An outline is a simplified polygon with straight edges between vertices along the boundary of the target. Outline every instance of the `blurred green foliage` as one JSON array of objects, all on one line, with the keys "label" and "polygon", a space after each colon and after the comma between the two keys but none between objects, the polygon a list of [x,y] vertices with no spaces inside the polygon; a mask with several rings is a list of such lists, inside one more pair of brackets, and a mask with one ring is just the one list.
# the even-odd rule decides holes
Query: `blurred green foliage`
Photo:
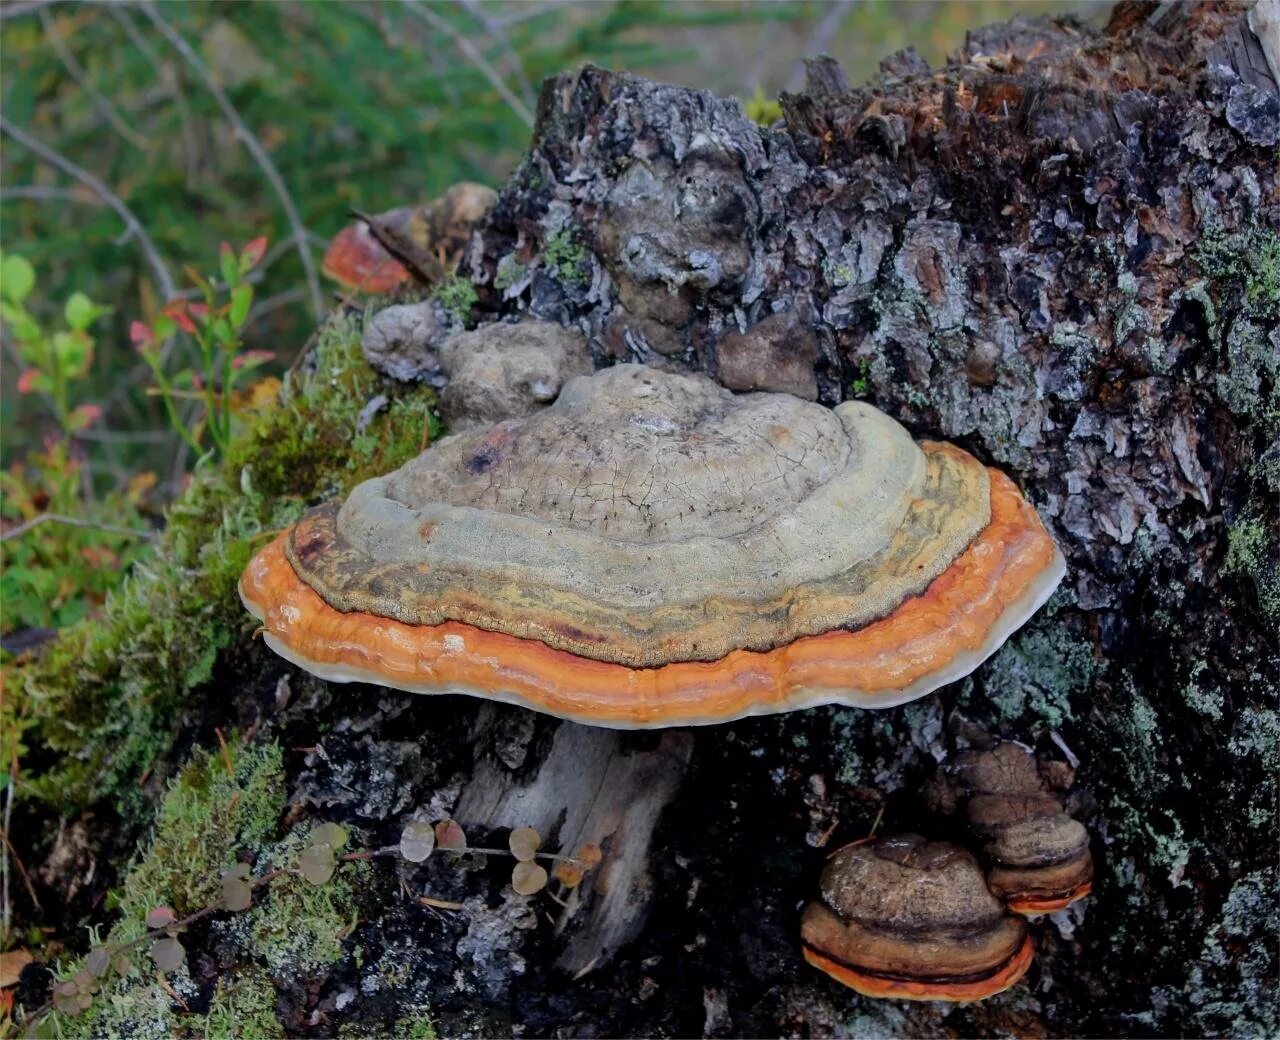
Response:
[{"label": "blurred green foliage", "polygon": [[[109,431],[155,431],[168,425],[157,403],[141,392],[149,376],[128,347],[130,322],[151,322],[166,301],[161,283],[180,284],[183,265],[203,266],[220,241],[243,242],[262,234],[272,241],[246,332],[246,346],[290,353],[304,341],[332,296],[313,276],[325,244],[356,208],[371,212],[426,200],[462,178],[500,184],[528,141],[540,80],[586,61],[643,71],[673,59],[664,32],[810,19],[821,7],[803,3],[702,5],[614,2],[576,6],[543,1],[528,3],[218,3],[149,5],[57,3],[5,18],[0,25],[4,121],[65,161],[61,165],[6,133],[0,210],[6,247],[34,264],[53,301],[78,290],[114,306],[92,373]],[[48,418],[29,404],[6,397],[6,459],[25,452]],[[174,442],[93,440],[119,469],[164,465],[157,448],[173,452]],[[90,175],[132,213],[155,247],[150,263],[138,232],[124,238],[121,214],[77,168]],[[305,230],[292,228],[271,173],[245,144],[250,135],[270,161]]]}]

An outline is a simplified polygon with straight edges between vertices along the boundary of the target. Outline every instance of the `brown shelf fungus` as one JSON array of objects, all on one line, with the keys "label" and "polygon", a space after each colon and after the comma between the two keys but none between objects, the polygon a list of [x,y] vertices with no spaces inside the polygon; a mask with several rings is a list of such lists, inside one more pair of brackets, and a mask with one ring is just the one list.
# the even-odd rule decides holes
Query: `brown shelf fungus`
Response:
[{"label": "brown shelf fungus", "polygon": [[277,652],[326,679],[377,683],[423,693],[465,693],[507,701],[590,724],[628,728],[702,724],[829,703],[884,707],[921,696],[975,668],[1045,601],[1063,574],[1063,559],[1034,511],[1008,479],[948,443],[915,443],[901,425],[866,404],[850,401],[832,410],[782,394],[733,394],[706,378],[623,365],[567,381],[554,404],[529,417],[447,437],[399,470],[314,510],[252,560],[241,581],[241,595]]},{"label": "brown shelf fungus", "polygon": [[989,997],[1017,983],[1033,959],[1033,946],[1024,921],[1008,912],[989,891],[974,856],[961,849],[911,834],[850,844],[831,856],[820,880],[820,901],[810,903],[803,912],[801,929],[805,960],[840,982],[869,997],[916,1000],[972,1001]]},{"label": "brown shelf fungus", "polygon": [[1031,751],[1014,741],[1003,741],[988,749],[965,752],[952,763],[930,793],[935,802],[962,804],[970,828],[984,843],[983,851],[991,864],[987,880],[992,891],[1017,913],[1035,915],[1061,910],[1090,893],[1093,869],[1088,832],[1083,825],[1064,812],[1061,800],[1043,779]]}]

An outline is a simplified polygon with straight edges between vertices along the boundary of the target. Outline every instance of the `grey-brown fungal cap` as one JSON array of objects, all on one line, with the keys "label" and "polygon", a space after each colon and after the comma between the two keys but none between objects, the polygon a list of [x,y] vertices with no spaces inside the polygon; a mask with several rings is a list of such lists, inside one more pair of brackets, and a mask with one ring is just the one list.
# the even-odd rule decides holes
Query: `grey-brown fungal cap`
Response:
[{"label": "grey-brown fungal cap", "polygon": [[938,1000],[973,1000],[989,996],[1017,982],[1032,960],[1032,948],[1023,920],[1009,914],[988,889],[974,856],[962,849],[909,834],[846,846],[831,857],[820,881],[821,901],[807,905],[801,920],[805,959],[866,996]]},{"label": "grey-brown fungal cap", "polygon": [[1089,835],[1084,826],[1064,812],[1062,802],[1044,782],[1031,751],[1016,742],[1004,741],[987,750],[964,752],[948,767],[948,776],[973,831],[984,843],[984,853],[992,863],[987,884],[1015,911],[1026,914],[1047,913],[1062,909],[1089,893],[1093,871]]}]

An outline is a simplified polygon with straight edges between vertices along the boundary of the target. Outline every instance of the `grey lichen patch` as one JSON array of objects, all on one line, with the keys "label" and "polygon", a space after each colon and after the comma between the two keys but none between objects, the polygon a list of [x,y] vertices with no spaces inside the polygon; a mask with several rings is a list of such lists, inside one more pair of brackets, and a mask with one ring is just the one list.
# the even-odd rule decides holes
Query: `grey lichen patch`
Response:
[{"label": "grey lichen patch", "polygon": [[1013,637],[991,660],[979,675],[982,695],[992,704],[999,718],[1008,721],[1030,718],[1043,725],[1059,727],[1074,717],[1101,666],[1092,643],[1046,612]]},{"label": "grey lichen patch", "polygon": [[1280,934],[1280,902],[1276,897],[1280,882],[1275,866],[1247,874],[1233,884],[1217,923],[1207,930],[1198,961],[1191,966],[1187,996],[1193,1022],[1205,1036],[1254,1037],[1275,1036],[1280,1029],[1280,992],[1276,985],[1278,969],[1275,935]]}]

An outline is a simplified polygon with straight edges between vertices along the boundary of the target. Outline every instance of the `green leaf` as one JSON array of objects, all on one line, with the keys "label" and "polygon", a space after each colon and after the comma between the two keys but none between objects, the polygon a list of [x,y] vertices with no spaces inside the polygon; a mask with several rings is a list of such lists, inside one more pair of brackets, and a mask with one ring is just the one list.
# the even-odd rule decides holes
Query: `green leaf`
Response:
[{"label": "green leaf", "polygon": [[252,285],[246,283],[238,285],[232,290],[229,317],[233,329],[239,330],[246,320],[253,300],[254,292]]},{"label": "green leaf", "polygon": [[413,863],[423,863],[435,848],[435,834],[432,825],[426,821],[411,821],[402,831],[399,848],[404,859]]},{"label": "green leaf", "polygon": [[91,340],[83,333],[58,332],[54,334],[53,341],[54,351],[62,368],[70,375],[77,376],[88,366],[91,350]]},{"label": "green leaf", "polygon": [[233,288],[237,286],[241,277],[238,259],[234,253],[228,248],[223,248],[220,252],[220,272],[224,281],[228,287]]},{"label": "green leaf", "polygon": [[185,959],[185,950],[179,941],[175,938],[170,937],[157,940],[152,944],[150,952],[158,968],[165,973],[176,971],[182,964]]},{"label": "green leaf", "polygon": [[24,257],[16,256],[6,256],[0,264],[0,293],[13,302],[19,303],[26,297],[34,286],[35,274],[33,267]]},{"label": "green leaf", "polygon": [[233,328],[225,316],[220,316],[213,321],[212,328],[213,334],[217,342],[224,347],[234,347],[237,342],[237,337]]},{"label": "green leaf", "polygon": [[70,328],[75,331],[84,331],[102,314],[106,312],[106,308],[100,308],[93,304],[89,297],[83,293],[78,291],[73,293],[67,300],[64,309],[65,320]]},{"label": "green leaf", "polygon": [[309,846],[303,850],[298,859],[298,868],[303,877],[313,885],[322,886],[330,880],[336,868],[337,863],[333,848],[329,844],[322,843]]},{"label": "green leaf", "polygon": [[335,851],[340,850],[346,843],[349,837],[347,829],[338,823],[326,822],[317,826],[312,830],[311,837],[314,844],[325,844],[329,846]]}]

